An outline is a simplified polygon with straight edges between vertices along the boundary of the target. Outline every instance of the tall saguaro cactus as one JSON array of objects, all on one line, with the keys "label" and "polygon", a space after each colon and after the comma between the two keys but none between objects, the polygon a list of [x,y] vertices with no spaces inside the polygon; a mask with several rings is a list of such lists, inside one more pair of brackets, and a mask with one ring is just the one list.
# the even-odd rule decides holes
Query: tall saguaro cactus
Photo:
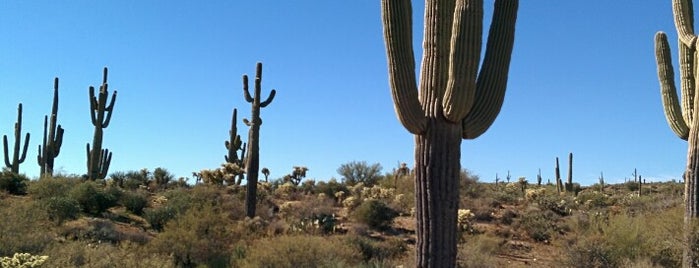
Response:
[{"label": "tall saguaro cactus", "polygon": [[697,43],[698,37],[694,32],[693,4],[691,0],[672,0],[674,19],[679,41],[679,54],[681,93],[682,97],[681,104],[678,98],[670,50],[666,34],[659,31],[655,36],[655,50],[658,73],[665,116],[670,127],[681,139],[688,141],[687,163],[684,174],[685,184],[685,243],[683,253],[683,267],[697,267],[699,263],[699,252],[692,249],[696,246],[693,242],[693,226],[698,223],[699,213],[699,120],[696,119],[699,115],[697,89],[697,71],[698,64]]},{"label": "tall saguaro cactus", "polygon": [[419,87],[416,82],[412,29],[412,9],[410,0],[382,0],[382,17],[391,91],[398,119],[409,132],[415,135],[415,176],[417,224],[417,266],[422,267],[454,267],[456,260],[458,188],[462,139],[475,139],[486,131],[497,117],[504,99],[513,44],[518,0],[496,0],[493,17],[483,62],[479,69],[482,44],[483,12],[483,0],[426,0],[424,22],[423,54]]},{"label": "tall saguaro cactus", "polygon": [[88,170],[87,175],[90,180],[103,179],[107,176],[108,169],[111,161],[112,153],[106,149],[102,149],[103,133],[103,129],[109,126],[117,93],[116,89],[113,93],[111,100],[107,106],[108,92],[107,78],[108,70],[105,66],[103,70],[103,82],[96,97],[94,86],[89,86],[90,108],[91,121],[94,127],[94,133],[92,150],[89,142],[86,147],[88,160],[87,163]]},{"label": "tall saguaro cactus", "polygon": [[574,192],[573,181],[573,154],[571,153],[569,153],[568,169],[567,182],[565,185],[565,187],[567,192]]},{"label": "tall saguaro cactus", "polygon": [[260,115],[260,109],[265,107],[271,103],[274,98],[276,91],[272,89],[267,99],[261,102],[262,63],[258,62],[256,66],[256,72],[254,88],[254,95],[251,95],[248,86],[248,79],[247,75],[243,75],[243,86],[244,96],[247,102],[251,103],[252,112],[251,116],[251,120],[244,119],[244,123],[249,126],[248,149],[245,168],[247,175],[246,211],[246,216],[252,218],[255,216],[256,207],[258,174],[259,170],[259,133],[262,122]]},{"label": "tall saguaro cactus", "polygon": [[[225,160],[229,163],[238,165],[241,169],[245,169],[245,164],[244,160],[246,148],[246,143],[242,142],[240,135],[237,134],[237,109],[234,109],[231,122],[231,128],[229,131],[230,139],[225,141],[225,146],[228,151],[228,154],[224,156]],[[242,173],[237,175],[236,185],[240,185],[245,174]],[[239,158],[237,151],[242,151]]]},{"label": "tall saguaro cactus", "polygon": [[16,123],[14,125],[14,134],[15,140],[13,150],[13,155],[11,161],[8,152],[9,149],[7,135],[3,135],[3,147],[5,163],[6,167],[10,168],[10,171],[17,174],[19,173],[19,165],[25,161],[30,138],[30,133],[26,133],[25,137],[24,146],[22,147],[21,156],[20,153],[21,136],[22,128],[22,105],[20,102],[18,105],[18,114]]},{"label": "tall saguaro cactus", "polygon": [[49,122],[49,116],[45,116],[44,121],[43,141],[42,144],[38,146],[38,153],[37,160],[40,167],[41,176],[49,176],[53,175],[54,161],[59,154],[62,143],[64,130],[60,124],[56,126],[58,113],[58,86],[59,80],[57,76],[54,80],[54,91],[52,107]]}]

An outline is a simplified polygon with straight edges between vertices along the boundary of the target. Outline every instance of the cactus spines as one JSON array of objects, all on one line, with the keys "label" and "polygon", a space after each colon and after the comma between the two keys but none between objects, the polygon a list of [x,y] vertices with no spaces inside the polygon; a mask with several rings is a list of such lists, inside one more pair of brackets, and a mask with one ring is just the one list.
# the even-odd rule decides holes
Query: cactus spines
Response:
[{"label": "cactus spines", "polygon": [[103,70],[103,82],[99,89],[99,93],[95,97],[95,90],[93,86],[89,86],[90,111],[91,121],[94,126],[93,147],[91,150],[89,142],[87,145],[87,152],[88,162],[87,160],[88,171],[87,175],[90,180],[103,179],[106,177],[112,153],[105,149],[102,149],[103,133],[103,128],[107,128],[110,122],[117,93],[116,89],[113,93],[111,100],[107,106],[108,92],[107,75],[108,71],[106,67]]},{"label": "cactus spines", "polygon": [[410,0],[382,0],[382,19],[385,44],[388,61],[389,82],[395,110],[399,120],[410,133],[415,134],[415,167],[417,227],[417,254],[416,259],[418,267],[454,267],[456,263],[456,219],[458,203],[458,180],[460,171],[461,139],[476,139],[491,126],[500,111],[504,98],[513,44],[518,0],[496,0],[483,62],[479,69],[480,57],[482,48],[483,6],[482,0],[471,1],[457,0],[440,0],[426,1],[424,21],[423,55],[419,85],[416,80],[412,34],[412,9]]},{"label": "cactus spines", "polygon": [[247,102],[251,103],[251,120],[243,120],[250,127],[248,141],[248,148],[245,167],[247,175],[246,212],[246,216],[252,218],[255,216],[256,207],[258,174],[259,170],[259,132],[262,121],[260,117],[260,109],[265,107],[271,103],[274,98],[276,91],[272,89],[267,99],[261,102],[262,63],[258,62],[256,66],[256,73],[254,85],[254,95],[251,95],[248,86],[248,79],[247,75],[243,75],[243,86],[244,96]]},{"label": "cactus spines", "polygon": [[41,176],[53,176],[54,160],[59,154],[62,143],[64,131],[60,124],[56,125],[58,113],[58,88],[59,80],[57,76],[54,80],[54,91],[51,114],[50,115],[50,121],[49,116],[45,116],[44,121],[44,128],[42,145],[38,145],[38,152],[37,161],[40,167],[40,172]]},{"label": "cactus spines", "polygon": [[[236,164],[239,168],[244,169],[245,167],[245,159],[244,161],[246,147],[246,143],[242,142],[240,135],[237,134],[237,109],[234,108],[231,123],[231,130],[229,130],[229,140],[226,140],[224,144],[229,153],[223,157],[227,163]],[[244,176],[244,172],[237,175],[237,179],[235,182],[236,185],[240,185]],[[237,152],[240,149],[241,153],[239,158]]]},{"label": "cactus spines", "polygon": [[677,91],[674,81],[675,78],[667,36],[662,32],[658,32],[655,36],[655,53],[657,65],[658,78],[660,83],[662,101],[666,118],[670,127],[678,137],[688,141],[687,161],[684,174],[685,184],[685,231],[682,267],[695,267],[699,260],[699,253],[694,250],[693,235],[696,221],[699,217],[699,176],[699,135],[699,120],[696,120],[699,115],[697,89],[697,82],[696,78],[699,65],[696,61],[697,57],[697,36],[694,32],[694,23],[693,0],[672,0],[674,20],[679,41],[679,63],[682,103],[678,100]]},{"label": "cactus spines", "polygon": [[14,125],[14,134],[15,140],[13,150],[13,155],[11,161],[8,152],[9,148],[7,135],[3,135],[3,144],[4,158],[6,167],[10,168],[10,171],[17,174],[19,173],[19,165],[25,161],[30,138],[30,133],[26,133],[23,147],[20,155],[21,136],[22,126],[22,105],[20,102],[18,105],[18,114],[16,123]]}]

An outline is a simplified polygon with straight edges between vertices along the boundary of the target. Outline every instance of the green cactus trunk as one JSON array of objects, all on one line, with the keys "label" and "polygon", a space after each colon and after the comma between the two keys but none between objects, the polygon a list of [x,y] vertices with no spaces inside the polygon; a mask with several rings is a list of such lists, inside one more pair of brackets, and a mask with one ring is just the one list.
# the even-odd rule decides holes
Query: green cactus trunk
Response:
[{"label": "green cactus trunk", "polygon": [[86,147],[88,160],[87,165],[88,168],[87,173],[88,179],[93,180],[106,178],[111,160],[113,154],[106,149],[102,149],[103,133],[103,129],[109,125],[117,93],[116,89],[112,94],[112,98],[108,106],[107,104],[108,94],[107,74],[108,72],[106,66],[103,71],[103,82],[99,90],[98,96],[95,96],[95,89],[91,85],[89,88],[90,102],[90,109],[91,121],[94,127],[94,132],[92,146],[91,150],[89,142]]},{"label": "green cactus trunk", "polygon": [[56,76],[54,80],[54,91],[52,109],[50,116],[50,122],[48,116],[44,117],[43,146],[39,144],[37,160],[40,167],[41,176],[53,176],[54,160],[59,154],[62,143],[64,130],[61,125],[57,125],[58,109],[58,86],[59,80]]},{"label": "green cactus trunk", "polygon": [[265,107],[271,103],[274,98],[276,92],[273,88],[265,101],[261,101],[261,90],[262,68],[262,63],[258,62],[256,68],[256,73],[254,89],[254,96],[251,95],[248,88],[248,79],[247,75],[243,75],[243,83],[244,95],[247,102],[251,103],[252,112],[250,121],[244,120],[245,124],[250,127],[249,132],[247,162],[245,165],[247,176],[246,211],[246,216],[251,218],[255,217],[256,212],[257,190],[257,186],[259,174],[259,133],[262,122],[260,115],[260,109]]},{"label": "green cactus trunk", "polygon": [[685,216],[683,258],[683,267],[699,267],[699,254],[695,236],[696,227],[699,222],[699,122],[699,114],[699,96],[697,96],[697,65],[696,60],[698,56],[696,44],[699,37],[694,32],[694,21],[693,2],[689,0],[673,0],[673,14],[679,41],[679,60],[682,103],[680,104],[675,83],[675,77],[668,40],[666,34],[662,32],[658,32],[655,37],[655,50],[658,74],[664,111],[668,124],[678,137],[684,140],[688,140],[688,147],[686,168],[684,173],[685,187]]},{"label": "green cactus trunk", "polygon": [[19,174],[19,165],[25,161],[30,138],[30,133],[26,133],[25,138],[24,145],[20,155],[21,136],[22,128],[22,105],[23,104],[19,103],[18,108],[18,115],[17,120],[14,126],[14,134],[15,140],[14,144],[12,160],[11,161],[8,153],[9,148],[7,135],[3,135],[3,144],[5,164],[7,168],[10,168],[10,171],[16,174]]},{"label": "green cactus trunk", "polygon": [[514,0],[496,1],[485,56],[479,72],[482,37],[483,1],[458,1],[440,0],[426,1],[425,14],[424,49],[419,88],[416,81],[412,34],[412,9],[410,1],[398,0],[382,0],[382,16],[391,90],[398,119],[409,132],[415,135],[415,173],[417,228],[416,262],[418,267],[456,267],[456,238],[461,139],[475,139],[486,131],[496,118],[503,103],[512,48],[518,1]]}]

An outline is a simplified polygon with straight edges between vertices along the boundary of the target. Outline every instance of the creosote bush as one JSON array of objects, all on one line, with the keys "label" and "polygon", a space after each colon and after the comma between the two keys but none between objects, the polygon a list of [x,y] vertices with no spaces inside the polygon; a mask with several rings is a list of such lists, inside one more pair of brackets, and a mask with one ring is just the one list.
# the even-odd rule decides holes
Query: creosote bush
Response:
[{"label": "creosote bush", "polygon": [[283,236],[267,238],[262,239],[255,242],[246,251],[246,258],[239,263],[240,267],[286,268],[305,267],[356,267],[359,263],[361,256],[359,252],[339,238],[301,235],[302,236]]},{"label": "creosote bush", "polygon": [[27,193],[27,186],[29,179],[25,175],[13,173],[8,168],[3,168],[2,172],[0,172],[0,190],[6,191],[11,194],[16,195],[23,195]]},{"label": "creosote bush", "polygon": [[116,188],[106,188],[93,181],[86,181],[76,186],[70,191],[69,196],[80,204],[81,210],[86,213],[94,215],[98,215],[107,210],[107,209],[116,205],[120,194]]},{"label": "creosote bush", "polygon": [[361,223],[367,224],[369,226],[373,228],[382,229],[387,228],[398,215],[396,211],[387,206],[384,202],[377,200],[373,200],[371,199],[361,203],[354,211],[352,215],[353,215],[354,219]]},{"label": "creosote bush", "polygon": [[125,191],[121,196],[119,202],[129,211],[137,215],[141,215],[144,209],[148,204],[148,198],[147,194],[141,192],[137,192]]}]

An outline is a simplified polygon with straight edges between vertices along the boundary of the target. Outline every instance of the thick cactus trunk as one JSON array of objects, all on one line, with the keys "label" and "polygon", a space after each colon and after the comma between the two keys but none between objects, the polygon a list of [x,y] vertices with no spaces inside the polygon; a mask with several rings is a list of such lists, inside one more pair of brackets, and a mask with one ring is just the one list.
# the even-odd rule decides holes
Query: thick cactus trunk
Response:
[{"label": "thick cactus trunk", "polygon": [[107,76],[108,72],[107,68],[103,69],[103,82],[99,90],[98,95],[95,95],[95,88],[90,85],[89,89],[90,109],[91,121],[94,127],[94,132],[92,146],[90,150],[90,143],[87,144],[87,175],[90,180],[103,179],[106,177],[111,160],[112,153],[106,149],[102,149],[103,135],[103,129],[109,126],[116,97],[117,91],[113,92],[111,100],[107,106],[108,92]]},{"label": "thick cactus trunk", "polygon": [[[694,120],[689,132],[688,143],[687,163],[684,176],[685,182],[685,237],[685,246],[683,252],[683,267],[695,267],[699,266],[699,250],[695,249],[697,245],[696,240],[698,236],[696,233],[699,216],[699,130],[699,120]],[[695,118],[697,116],[695,112]]]},{"label": "thick cactus trunk", "polygon": [[428,122],[428,131],[423,135],[415,135],[415,160],[416,158],[415,177],[416,207],[417,219],[417,257],[416,262],[419,267],[453,267],[456,261],[457,239],[457,215],[459,195],[461,132],[460,126],[448,123],[439,119],[435,119]]}]

